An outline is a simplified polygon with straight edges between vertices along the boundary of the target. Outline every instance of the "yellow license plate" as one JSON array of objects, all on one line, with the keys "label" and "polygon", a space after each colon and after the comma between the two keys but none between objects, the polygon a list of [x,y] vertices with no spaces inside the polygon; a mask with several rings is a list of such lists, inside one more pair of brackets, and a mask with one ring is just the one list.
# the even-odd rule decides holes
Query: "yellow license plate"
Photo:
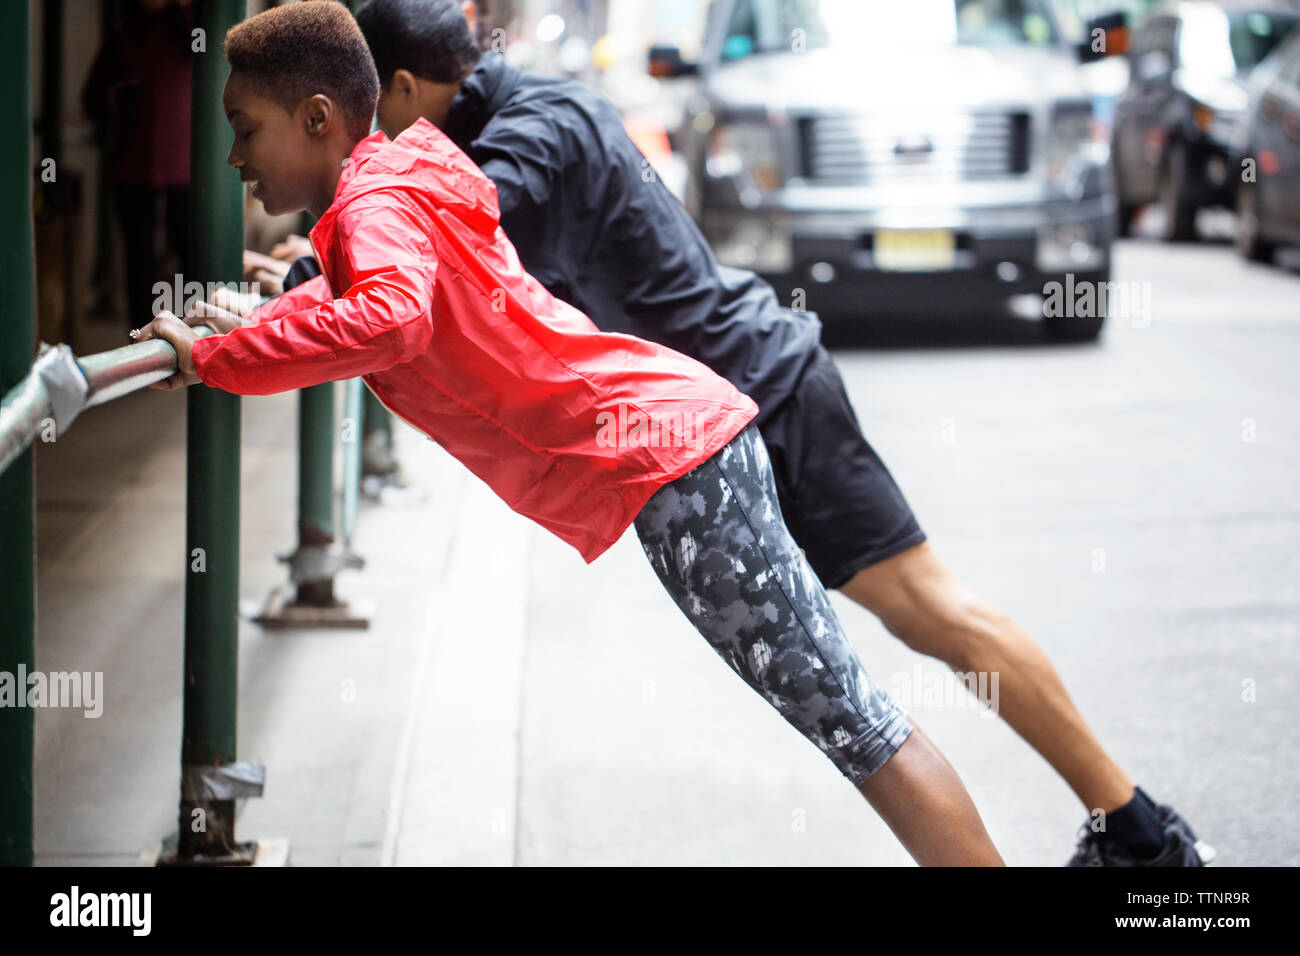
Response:
[{"label": "yellow license plate", "polygon": [[873,256],[876,267],[883,270],[906,271],[942,271],[952,269],[955,261],[955,238],[952,230],[940,229],[912,230],[891,230],[877,230],[874,235]]}]

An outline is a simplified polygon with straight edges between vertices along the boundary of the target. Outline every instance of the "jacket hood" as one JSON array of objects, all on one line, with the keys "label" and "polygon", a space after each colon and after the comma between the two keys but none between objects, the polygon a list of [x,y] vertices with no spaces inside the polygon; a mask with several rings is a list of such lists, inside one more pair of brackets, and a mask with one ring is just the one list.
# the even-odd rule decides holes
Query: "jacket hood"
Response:
[{"label": "jacket hood", "polygon": [[499,225],[499,212],[495,185],[464,159],[457,161],[451,154],[460,152],[451,140],[426,119],[421,118],[391,142],[382,131],[376,131],[358,143],[345,164],[332,205],[321,218],[319,226],[335,219],[341,209],[364,196],[380,190],[401,190],[429,196],[437,206],[449,212],[477,231],[491,235]]}]

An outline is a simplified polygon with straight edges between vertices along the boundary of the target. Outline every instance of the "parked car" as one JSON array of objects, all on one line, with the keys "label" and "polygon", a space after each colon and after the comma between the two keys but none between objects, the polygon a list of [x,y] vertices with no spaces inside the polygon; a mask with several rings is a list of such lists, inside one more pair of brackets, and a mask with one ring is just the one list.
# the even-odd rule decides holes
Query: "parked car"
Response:
[{"label": "parked car", "polygon": [[[676,51],[659,48],[651,58],[655,75],[697,74],[698,86],[678,137],[690,170],[685,201],[724,264],[759,271],[789,303],[802,304],[828,318],[863,315],[869,307],[975,311],[1018,293],[1042,293],[1050,282],[1107,283],[1115,217],[1103,138],[1093,137],[1092,105],[1078,75],[1081,61],[1096,56],[1087,46],[1068,43],[1045,0],[800,0],[714,0],[698,64],[675,64]],[[1105,319],[1101,308],[1046,317],[1048,333],[1065,338],[1096,338]]]},{"label": "parked car", "polygon": [[1293,8],[1258,3],[1234,4],[1197,0],[1170,4],[1151,15],[1133,45],[1129,86],[1117,105],[1111,147],[1118,202],[1118,232],[1128,234],[1139,206],[1158,202],[1163,214],[1163,239],[1177,241],[1195,238],[1195,215],[1200,208],[1234,205],[1238,178],[1232,165],[1233,146],[1247,107],[1246,77],[1300,20]]},{"label": "parked car", "polygon": [[1242,180],[1237,188],[1237,247],[1244,256],[1255,261],[1268,261],[1279,245],[1300,245],[1300,28],[1297,28],[1261,68],[1257,80],[1259,88],[1243,125],[1235,168],[1242,171]]}]

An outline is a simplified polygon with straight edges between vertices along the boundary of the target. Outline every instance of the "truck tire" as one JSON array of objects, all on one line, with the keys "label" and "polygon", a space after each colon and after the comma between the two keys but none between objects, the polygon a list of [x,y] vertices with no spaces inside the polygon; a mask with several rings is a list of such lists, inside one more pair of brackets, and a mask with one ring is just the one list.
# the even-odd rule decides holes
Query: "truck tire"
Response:
[{"label": "truck tire", "polygon": [[1162,237],[1167,242],[1191,241],[1196,238],[1195,223],[1196,207],[1188,201],[1187,164],[1185,148],[1176,142],[1171,146],[1161,170],[1159,185],[1159,201],[1164,217]]},{"label": "truck tire", "polygon": [[[1050,342],[1086,342],[1098,340],[1107,317],[1107,298],[1099,293],[1094,296],[1095,310],[1091,315],[1064,314],[1043,316],[1043,336]],[[1110,280],[1110,267],[1100,271],[1078,275],[1074,279],[1075,288],[1087,283],[1095,283],[1099,290],[1106,288]]]},{"label": "truck tire", "polygon": [[1120,175],[1118,162],[1112,150],[1112,170],[1113,184],[1116,202],[1116,238],[1130,238],[1133,233],[1133,227],[1140,205],[1127,200],[1123,180]]},{"label": "truck tire", "polygon": [[1241,255],[1250,261],[1267,263],[1272,260],[1275,246],[1262,237],[1259,219],[1257,183],[1241,183],[1238,188],[1236,210],[1235,244]]}]

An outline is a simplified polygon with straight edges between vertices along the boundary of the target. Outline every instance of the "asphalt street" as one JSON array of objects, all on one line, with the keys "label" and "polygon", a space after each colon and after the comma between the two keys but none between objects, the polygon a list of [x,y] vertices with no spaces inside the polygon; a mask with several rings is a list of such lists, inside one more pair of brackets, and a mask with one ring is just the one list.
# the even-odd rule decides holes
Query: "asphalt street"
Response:
[{"label": "asphalt street", "polygon": [[[1098,346],[1046,346],[1015,319],[977,318],[964,330],[959,315],[928,327],[885,322],[873,330],[838,329],[837,357],[867,434],[887,461],[941,556],[968,582],[1017,620],[1048,651],[1104,745],[1150,793],[1177,806],[1229,864],[1294,864],[1300,860],[1300,839],[1286,822],[1296,813],[1297,625],[1300,518],[1300,429],[1294,367],[1300,355],[1300,274],[1245,263],[1223,244],[1167,246],[1140,240],[1118,245],[1115,279],[1144,289],[1150,311],[1111,319]],[[1046,862],[1063,836],[1047,822],[1062,807],[1079,816],[1064,788],[1023,743],[942,708],[914,711],[963,774],[1009,859]],[[881,650],[874,667],[891,673],[901,666],[896,649],[864,623],[863,637]]]}]

